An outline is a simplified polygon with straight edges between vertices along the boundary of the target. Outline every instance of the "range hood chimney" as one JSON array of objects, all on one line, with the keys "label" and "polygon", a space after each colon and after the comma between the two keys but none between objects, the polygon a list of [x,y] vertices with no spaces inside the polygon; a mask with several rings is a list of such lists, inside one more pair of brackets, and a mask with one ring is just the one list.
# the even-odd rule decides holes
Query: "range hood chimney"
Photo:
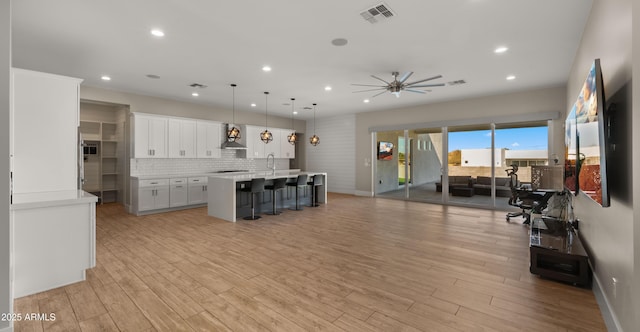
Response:
[{"label": "range hood chimney", "polygon": [[[245,150],[248,148],[247,147],[239,142],[237,138],[234,142],[234,140],[230,139],[227,138],[227,134],[228,130],[234,126],[234,124],[226,124],[224,127],[224,132],[222,133],[223,137],[223,142],[221,147],[222,149],[233,150]],[[244,128],[242,128],[240,133],[244,133]],[[242,138],[239,139],[242,140]],[[237,126],[240,127],[242,126]]]}]

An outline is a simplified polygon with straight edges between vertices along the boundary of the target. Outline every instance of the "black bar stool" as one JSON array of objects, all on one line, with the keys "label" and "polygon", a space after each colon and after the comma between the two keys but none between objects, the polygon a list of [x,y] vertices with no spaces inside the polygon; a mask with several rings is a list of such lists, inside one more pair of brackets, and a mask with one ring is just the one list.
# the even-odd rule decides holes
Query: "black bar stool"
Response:
[{"label": "black bar stool", "polygon": [[286,184],[287,178],[278,178],[274,179],[272,184],[263,186],[265,190],[271,190],[272,192],[273,209],[271,213],[269,214],[274,215],[278,215],[282,212],[278,211],[277,210],[277,195],[276,191],[280,190],[285,188]]},{"label": "black bar stool", "polygon": [[262,217],[255,214],[255,206],[254,197],[256,193],[260,193],[264,192],[264,188],[265,178],[255,178],[251,180],[249,187],[245,187],[240,190],[244,192],[250,193],[251,197],[251,216],[244,217],[245,220],[256,220]]},{"label": "black bar stool", "polygon": [[299,205],[299,201],[298,188],[302,187],[307,185],[307,176],[306,174],[304,175],[298,175],[297,180],[296,182],[290,182],[285,184],[290,187],[295,186],[296,188],[296,208],[291,210],[303,210],[302,206]]},{"label": "black bar stool", "polygon": [[317,202],[317,187],[321,185],[323,185],[323,176],[319,174],[315,174],[309,182],[307,182],[307,185],[311,186],[311,203],[310,207],[316,207],[320,205]]}]

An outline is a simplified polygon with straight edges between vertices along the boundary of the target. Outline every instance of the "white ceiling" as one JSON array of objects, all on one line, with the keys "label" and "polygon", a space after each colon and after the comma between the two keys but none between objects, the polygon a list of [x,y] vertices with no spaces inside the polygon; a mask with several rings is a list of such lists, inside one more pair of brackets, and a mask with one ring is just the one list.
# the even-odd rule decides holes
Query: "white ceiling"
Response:
[{"label": "white ceiling", "polygon": [[[13,51],[13,66],[82,78],[85,85],[181,100],[230,109],[232,101],[230,83],[236,83],[236,109],[251,111],[250,103],[257,103],[256,112],[264,112],[264,91],[269,91],[269,113],[290,117],[291,106],[284,106],[292,96],[296,98],[296,110],[318,102],[317,117],[388,109],[565,84],[592,4],[590,0],[385,0],[386,4],[397,16],[374,25],[361,18],[360,12],[381,2],[376,0],[333,0],[311,1],[278,0],[262,1],[166,0],[18,0],[12,1]],[[362,101],[376,92],[352,93],[362,89],[351,84],[379,84],[370,74],[391,81],[391,71],[414,71],[410,81],[441,74],[443,78],[428,83],[443,83],[463,79],[468,84],[433,88],[428,94],[403,92],[399,98],[387,93],[374,98],[367,105]],[[197,98],[191,97],[191,82],[207,85]],[[345,37],[349,44],[341,47],[333,46],[331,40]],[[159,38],[149,34],[152,28],[164,29],[165,37]],[[505,45],[510,49],[504,54],[494,54],[494,48]],[[310,118],[313,112],[302,110],[297,117]],[[274,69],[267,73],[260,69],[268,64]],[[108,83],[99,78],[106,74],[113,78]],[[506,81],[507,75],[516,75],[516,80]],[[159,75],[160,79],[146,78],[148,74]],[[324,91],[326,85],[332,86],[332,91]]]}]

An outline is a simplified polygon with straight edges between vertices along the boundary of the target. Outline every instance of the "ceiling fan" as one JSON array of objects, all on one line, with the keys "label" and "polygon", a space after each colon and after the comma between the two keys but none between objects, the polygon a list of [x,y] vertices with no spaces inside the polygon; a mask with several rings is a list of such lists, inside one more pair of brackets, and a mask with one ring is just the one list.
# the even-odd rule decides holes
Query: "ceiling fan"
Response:
[{"label": "ceiling fan", "polygon": [[371,99],[388,91],[390,92],[399,98],[401,91],[405,91],[424,94],[429,90],[416,90],[416,88],[436,87],[445,85],[444,83],[428,84],[418,84],[443,77],[440,74],[432,77],[408,83],[405,83],[409,77],[414,73],[412,72],[407,72],[402,76],[398,80],[399,72],[392,72],[394,79],[390,83],[374,75],[370,76],[385,83],[385,85],[353,84],[355,86],[375,87],[376,88],[366,90],[354,91],[354,93],[384,90],[372,96]]}]

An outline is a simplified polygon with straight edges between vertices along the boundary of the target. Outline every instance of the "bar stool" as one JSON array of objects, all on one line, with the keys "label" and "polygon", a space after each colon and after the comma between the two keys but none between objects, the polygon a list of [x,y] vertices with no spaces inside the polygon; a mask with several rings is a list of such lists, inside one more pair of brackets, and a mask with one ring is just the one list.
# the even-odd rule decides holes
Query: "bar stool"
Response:
[{"label": "bar stool", "polygon": [[278,215],[282,212],[278,211],[277,210],[277,195],[276,191],[280,190],[285,188],[286,184],[287,178],[277,178],[275,179],[274,179],[272,184],[263,186],[265,190],[271,190],[272,192],[273,209],[272,210],[271,215]]},{"label": "bar stool", "polygon": [[291,210],[303,210],[302,206],[299,205],[299,199],[298,190],[299,188],[307,185],[307,175],[305,174],[303,175],[298,175],[297,180],[296,182],[290,182],[285,184],[290,187],[295,186],[296,188],[296,208]]},{"label": "bar stool", "polygon": [[262,217],[255,214],[255,203],[254,201],[256,193],[260,193],[264,192],[264,188],[265,178],[255,178],[251,180],[251,181],[249,186],[241,189],[242,192],[246,192],[251,194],[251,216],[244,217],[245,220],[256,220]]},{"label": "bar stool", "polygon": [[320,205],[317,202],[317,187],[321,185],[323,185],[323,176],[318,174],[317,174],[313,176],[313,179],[306,183],[308,184],[306,185],[311,186],[311,191],[312,189],[311,196],[311,203],[310,207],[316,207]]}]

